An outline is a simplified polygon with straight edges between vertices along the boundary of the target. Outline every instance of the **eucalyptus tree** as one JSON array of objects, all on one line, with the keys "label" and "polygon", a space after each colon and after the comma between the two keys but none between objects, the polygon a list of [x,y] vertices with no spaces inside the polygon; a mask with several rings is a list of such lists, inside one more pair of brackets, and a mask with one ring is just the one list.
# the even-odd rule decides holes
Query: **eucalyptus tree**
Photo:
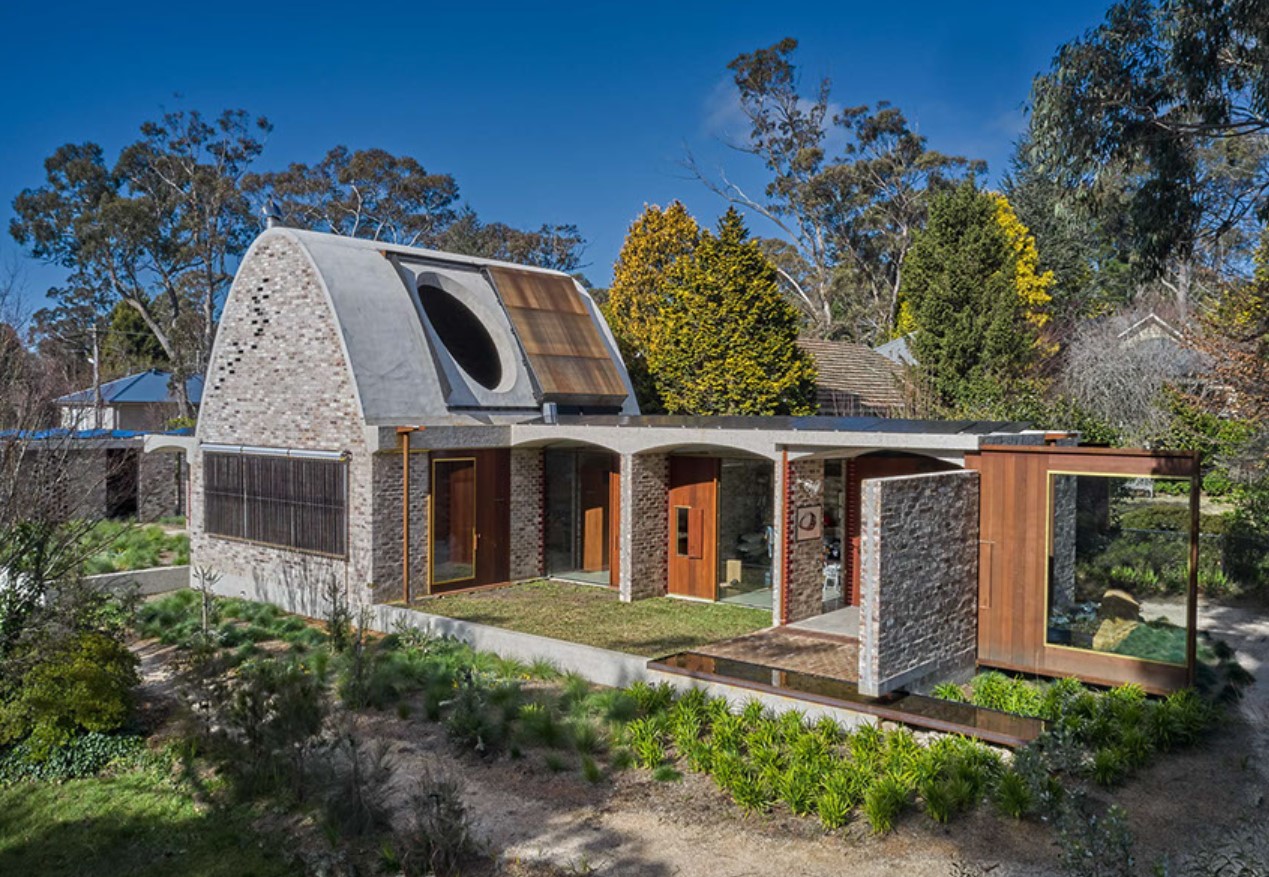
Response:
[{"label": "eucalyptus tree", "polygon": [[924,224],[931,195],[984,171],[984,163],[931,150],[900,110],[883,101],[871,106],[833,107],[829,79],[821,79],[809,93],[800,89],[793,57],[798,41],[788,37],[771,46],[738,56],[729,64],[740,107],[749,123],[748,140],[733,147],[761,161],[769,178],[761,194],[747,191],[724,171],[715,176],[704,171],[690,154],[687,168],[709,188],[732,203],[762,215],[778,229],[783,246],[768,245],[768,251],[813,334],[825,337],[845,336],[864,341],[883,341],[895,327],[904,259],[915,231]]},{"label": "eucalyptus tree", "polygon": [[241,183],[262,151],[271,123],[240,110],[228,110],[209,120],[196,111],[176,111],[141,126],[141,138],[122,149],[114,163],[108,163],[102,148],[94,143],[63,145],[45,161],[45,184],[20,193],[14,200],[10,233],[33,256],[68,269],[69,281],[49,292],[56,306],[44,318],[82,323],[84,313],[103,318],[120,302],[134,309],[171,363],[177,397],[188,411],[184,377],[205,369],[214,338],[218,309],[232,279],[236,261],[258,229]]},{"label": "eucalyptus tree", "polygon": [[1059,48],[1050,71],[1034,80],[1029,144],[1033,163],[1068,194],[1103,216],[1117,211],[1127,220],[1129,255],[1140,277],[1164,284],[1185,313],[1198,287],[1216,288],[1230,274],[1248,274],[1257,226],[1269,213],[1269,18],[1260,0],[1122,0],[1111,7],[1103,24]]}]

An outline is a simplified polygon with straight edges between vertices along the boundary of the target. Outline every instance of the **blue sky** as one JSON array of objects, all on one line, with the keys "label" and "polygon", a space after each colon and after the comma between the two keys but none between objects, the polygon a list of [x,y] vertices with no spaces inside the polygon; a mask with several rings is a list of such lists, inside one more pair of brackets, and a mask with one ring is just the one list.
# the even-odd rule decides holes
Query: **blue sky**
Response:
[{"label": "blue sky", "polygon": [[993,182],[1005,168],[1033,75],[1047,67],[1057,46],[1100,21],[1109,0],[1048,3],[984,2],[689,3],[375,3],[237,4],[9,2],[0,11],[0,193],[5,230],[0,257],[21,261],[32,302],[61,276],[55,269],[24,259],[7,232],[11,200],[21,189],[41,184],[43,158],[63,142],[96,140],[112,158],[143,122],[169,108],[244,108],[275,123],[261,167],[316,160],[331,146],[378,147],[418,157],[429,171],[453,173],[464,197],[483,218],[532,227],[544,222],[575,222],[589,241],[585,272],[595,283],[606,283],[626,229],[645,204],[680,199],[703,221],[712,221],[725,207],[679,165],[689,147],[707,168],[726,166],[730,175],[761,187],[761,171],[720,142],[738,130],[726,66],[734,56],[794,35],[804,83],[831,76],[836,104],[851,105],[886,99],[902,108],[935,149],[987,159]]}]

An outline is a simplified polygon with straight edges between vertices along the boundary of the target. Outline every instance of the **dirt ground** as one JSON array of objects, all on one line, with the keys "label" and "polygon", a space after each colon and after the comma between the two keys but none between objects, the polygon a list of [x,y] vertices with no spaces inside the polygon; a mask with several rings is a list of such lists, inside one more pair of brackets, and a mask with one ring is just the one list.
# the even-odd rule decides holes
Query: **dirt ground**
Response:
[{"label": "dirt ground", "polygon": [[[517,761],[504,757],[489,762],[453,749],[439,726],[386,713],[368,713],[356,718],[357,734],[388,741],[402,777],[426,770],[445,770],[460,777],[479,836],[504,873],[524,877],[588,874],[636,877],[768,877],[772,875],[912,875],[928,877],[956,874],[1036,875],[1057,874],[1055,834],[1045,823],[1001,820],[986,806],[941,827],[920,813],[909,813],[887,837],[873,837],[862,823],[826,835],[815,820],[780,814],[747,817],[706,778],[688,773],[677,782],[656,782],[645,771],[629,770],[593,786],[581,779],[574,760],[564,772],[552,773],[536,751]],[[1269,680],[1258,680],[1224,727],[1199,749],[1167,755],[1107,798],[1125,808],[1137,843],[1137,860],[1145,873],[1166,860],[1170,873],[1195,855],[1227,850],[1250,837],[1263,861],[1269,861],[1269,773]],[[1237,648],[1242,664],[1258,676],[1269,676],[1269,617],[1247,608],[1205,607],[1202,625]],[[165,649],[142,649],[148,698],[172,697]]]}]

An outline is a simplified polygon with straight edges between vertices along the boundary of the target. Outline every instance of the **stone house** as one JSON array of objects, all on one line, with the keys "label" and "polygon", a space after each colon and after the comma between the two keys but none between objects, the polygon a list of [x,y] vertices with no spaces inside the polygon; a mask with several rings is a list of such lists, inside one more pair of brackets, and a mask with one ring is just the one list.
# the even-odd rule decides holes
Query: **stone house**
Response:
[{"label": "stone house", "polygon": [[[858,665],[842,669],[867,696],[974,669],[985,649],[979,634],[1003,579],[985,568],[980,522],[1016,486],[1011,482],[984,498],[979,471],[987,454],[1012,461],[1016,450],[1076,452],[1073,436],[1041,432],[1021,423],[918,421],[870,417],[686,417],[641,415],[611,333],[589,294],[565,273],[286,228],[262,232],[243,259],[224,309],[193,439],[152,440],[154,449],[183,446],[191,463],[191,562],[219,572],[218,588],[321,617],[330,588],[343,589],[354,604],[397,602],[547,576],[613,590],[625,602],[656,596],[751,605],[770,612],[772,627],[793,626],[858,642]],[[1043,539],[996,535],[992,567],[1016,549],[1031,563],[1047,564]],[[1044,671],[1040,649],[1009,664]]]}]

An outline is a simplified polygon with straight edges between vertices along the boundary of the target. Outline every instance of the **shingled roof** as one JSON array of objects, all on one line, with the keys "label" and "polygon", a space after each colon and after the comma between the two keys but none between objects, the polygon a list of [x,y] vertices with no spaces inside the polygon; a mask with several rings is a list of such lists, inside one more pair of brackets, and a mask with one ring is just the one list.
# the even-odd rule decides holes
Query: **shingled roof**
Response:
[{"label": "shingled roof", "polygon": [[798,339],[799,347],[814,358],[818,370],[817,387],[817,402],[821,413],[840,416],[872,416],[895,417],[904,415],[907,400],[903,389],[904,375],[902,366],[864,345],[848,342]]}]

